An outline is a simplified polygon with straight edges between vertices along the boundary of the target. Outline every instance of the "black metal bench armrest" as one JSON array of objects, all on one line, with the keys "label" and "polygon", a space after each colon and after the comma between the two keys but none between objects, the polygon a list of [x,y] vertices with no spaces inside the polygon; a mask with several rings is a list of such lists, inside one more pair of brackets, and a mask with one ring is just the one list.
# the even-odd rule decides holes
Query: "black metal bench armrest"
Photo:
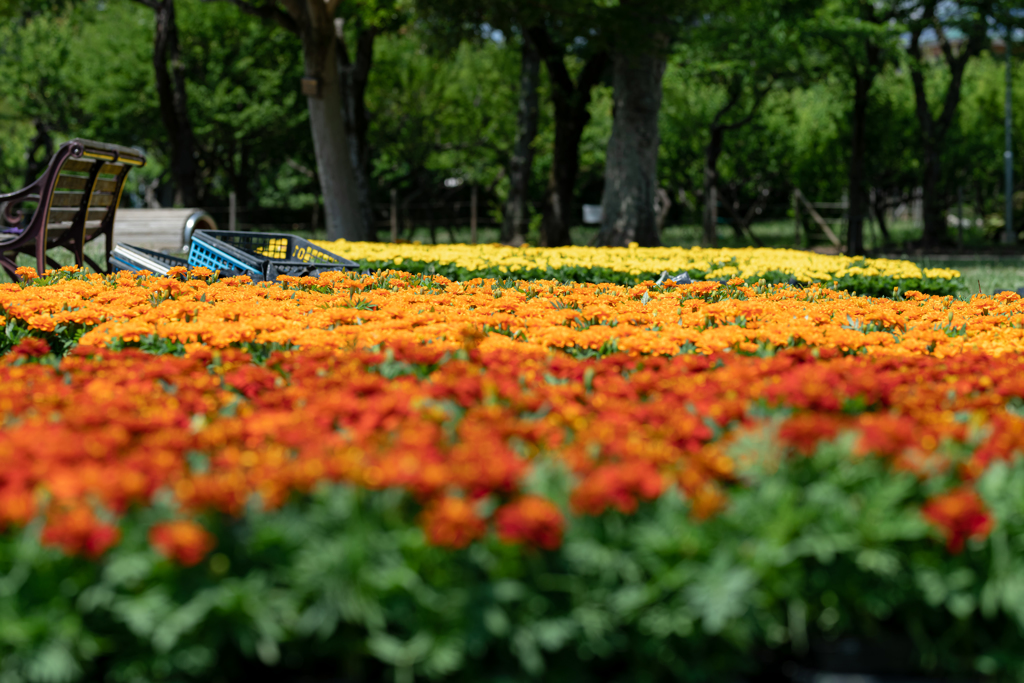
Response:
[{"label": "black metal bench armrest", "polygon": [[38,196],[40,183],[37,181],[26,187],[7,194],[0,194],[0,202],[7,202],[24,201],[33,195]]},{"label": "black metal bench armrest", "polygon": [[26,187],[11,193],[4,194],[0,194],[0,227],[5,223],[13,225],[21,220],[23,216],[22,212],[13,210],[15,206],[25,201],[34,200],[38,200],[42,183],[39,180]]}]

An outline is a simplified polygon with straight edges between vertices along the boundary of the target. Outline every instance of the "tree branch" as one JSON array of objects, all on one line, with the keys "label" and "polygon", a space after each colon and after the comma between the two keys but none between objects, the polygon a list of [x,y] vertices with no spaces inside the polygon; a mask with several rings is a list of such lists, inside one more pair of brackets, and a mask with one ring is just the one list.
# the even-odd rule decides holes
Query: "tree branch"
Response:
[{"label": "tree branch", "polygon": [[[282,10],[273,3],[258,5],[242,0],[226,0],[240,9],[245,13],[253,16],[257,16],[267,22],[274,22],[286,30],[296,34],[298,33],[298,25],[292,16]],[[135,0],[141,2],[145,0]]]},{"label": "tree branch", "polygon": [[575,89],[571,78],[565,66],[563,53],[555,45],[547,29],[542,24],[528,29],[530,35],[547,66],[552,83],[566,96],[571,95]]},{"label": "tree branch", "polygon": [[720,122],[723,116],[737,104],[742,94],[742,87],[733,87],[730,98],[727,102],[724,107],[719,110],[712,121],[711,126],[712,129],[718,129],[722,128]]},{"label": "tree branch", "polygon": [[577,89],[581,92],[589,92],[594,86],[598,84],[606,71],[610,62],[610,54],[606,51],[602,51],[592,55],[587,61],[577,80]]},{"label": "tree branch", "polygon": [[734,130],[744,126],[750,122],[756,114],[759,107],[764,100],[770,88],[765,88],[756,91],[755,99],[754,103],[749,112],[745,117],[740,120],[730,124],[720,125],[720,128],[724,130]]}]

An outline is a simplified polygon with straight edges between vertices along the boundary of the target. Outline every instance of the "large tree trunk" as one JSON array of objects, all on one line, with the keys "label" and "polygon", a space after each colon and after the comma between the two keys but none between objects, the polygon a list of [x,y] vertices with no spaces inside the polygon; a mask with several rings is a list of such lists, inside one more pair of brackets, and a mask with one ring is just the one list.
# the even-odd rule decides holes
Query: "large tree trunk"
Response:
[{"label": "large tree trunk", "polygon": [[623,246],[635,241],[642,246],[660,246],[661,242],[656,227],[655,198],[657,189],[658,119],[662,95],[662,79],[666,65],[665,57],[656,53],[640,53],[619,51],[614,57],[613,66],[615,108],[611,138],[607,149],[604,193],[602,197],[603,223],[597,240],[600,245]]},{"label": "large tree trunk", "polygon": [[866,124],[868,97],[874,76],[874,72],[866,72],[855,77],[855,86],[854,101],[851,119],[851,146],[848,173],[848,220],[847,253],[851,256],[863,255],[864,251],[864,221],[867,213],[868,199],[865,183]]},{"label": "large tree trunk", "polygon": [[579,146],[583,131],[590,119],[589,107],[593,87],[600,81],[608,67],[609,57],[607,52],[596,53],[588,58],[574,84],[564,61],[564,51],[555,46],[545,28],[538,27],[530,31],[546,64],[552,88],[552,100],[555,111],[555,133],[552,162],[543,209],[541,229],[541,246],[565,246],[571,244],[570,227],[575,223],[575,187],[579,169]]},{"label": "large tree trunk", "polygon": [[[354,155],[346,120],[353,121],[353,131],[356,138],[360,136],[357,116],[346,117],[346,96],[342,92],[342,75],[343,63],[339,62],[337,29],[334,16],[339,0],[282,0],[283,9],[273,2],[257,4],[239,0],[228,0],[245,12],[277,24],[299,36],[303,52],[305,70],[303,88],[313,90],[307,96],[311,127],[328,239],[364,240],[371,236],[372,206],[365,214],[361,206],[360,191],[355,168],[363,157]],[[355,78],[354,97],[362,103],[362,93]],[[362,85],[364,89],[369,66],[367,58]],[[363,207],[370,207],[367,190]],[[137,0],[146,3],[156,0]],[[372,57],[372,41],[369,46]],[[362,133],[365,140],[365,126]]]},{"label": "large tree trunk", "polygon": [[338,68],[344,106],[343,110],[359,204],[359,211],[366,229],[366,239],[376,241],[375,218],[372,202],[371,188],[370,151],[367,136],[369,120],[365,97],[373,56],[373,48],[377,32],[375,28],[364,29],[358,34],[355,59],[350,59],[342,30],[345,22],[337,18],[335,24],[338,41]]},{"label": "large tree trunk", "polygon": [[534,154],[533,145],[538,126],[538,93],[540,56],[528,31],[523,32],[522,58],[517,121],[517,130],[513,155],[509,166],[511,186],[505,208],[501,236],[502,242],[521,242],[527,232],[529,220],[528,192]]},{"label": "large tree trunk", "polygon": [[156,84],[162,119],[169,138],[171,148],[170,171],[176,190],[176,198],[186,207],[199,206],[202,192],[198,182],[197,147],[188,111],[184,64],[181,53],[176,24],[174,0],[139,0],[154,10],[156,15],[156,28],[153,58]]},{"label": "large tree trunk", "polygon": [[569,230],[573,222],[575,185],[579,169],[579,144],[583,127],[578,120],[574,120],[569,106],[559,106],[555,97],[555,134],[552,163],[549,174],[541,225],[541,246],[566,246],[572,243]]},{"label": "large tree trunk", "polygon": [[876,188],[874,195],[874,208],[875,217],[878,222],[879,228],[882,234],[884,247],[889,247],[892,243],[892,238],[887,226],[886,221],[887,202],[885,193],[880,189]]},{"label": "large tree trunk", "polygon": [[323,0],[307,0],[288,4],[297,25],[303,51],[307,83],[315,79],[317,94],[307,95],[312,134],[324,207],[325,223],[328,239],[358,241],[367,238],[367,230],[359,208],[359,199],[348,136],[343,115],[343,103],[337,64],[337,42],[333,20]]},{"label": "large tree trunk", "polygon": [[923,247],[934,247],[946,244],[950,241],[947,224],[944,216],[945,210],[945,204],[941,189],[942,168],[941,153],[938,145],[930,141],[924,141],[923,146],[922,157],[922,208],[924,228],[923,237]]},{"label": "large tree trunk", "polygon": [[718,187],[717,162],[723,147],[725,129],[717,126],[712,126],[710,140],[705,152],[705,160],[703,172],[704,207],[702,219],[702,226],[703,230],[702,245],[706,247],[717,247]]}]

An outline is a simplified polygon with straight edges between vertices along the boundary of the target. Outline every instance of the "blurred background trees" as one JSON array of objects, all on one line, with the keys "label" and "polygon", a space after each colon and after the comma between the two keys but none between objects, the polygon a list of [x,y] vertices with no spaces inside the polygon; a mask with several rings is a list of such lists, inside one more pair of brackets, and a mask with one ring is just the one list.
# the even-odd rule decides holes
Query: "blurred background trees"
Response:
[{"label": "blurred background trees", "polygon": [[[311,69],[290,4],[248,0],[106,0],[102,2],[0,0],[0,191],[11,191],[39,174],[56,145],[72,136],[93,137],[143,147],[151,160],[124,198],[135,206],[198,205],[222,213],[232,193],[237,199],[241,223],[388,239],[393,228],[401,239],[464,239],[474,205],[482,239],[552,245],[579,243],[816,244],[816,221],[794,199],[796,189],[814,204],[843,206],[835,227],[850,254],[920,243],[933,247],[995,243],[1001,224],[1005,26],[1021,20],[1010,3],[867,3],[844,0],[712,0],[696,3],[583,0],[336,0],[329,8],[332,68]],[[310,77],[337,83],[338,96],[322,107],[323,126],[342,134],[345,174],[325,180],[311,128],[312,97],[301,86]],[[1024,201],[1024,68],[1015,65],[1015,178]],[[352,232],[325,216],[325,198],[345,207]],[[582,208],[603,206],[603,219],[584,230]]]}]

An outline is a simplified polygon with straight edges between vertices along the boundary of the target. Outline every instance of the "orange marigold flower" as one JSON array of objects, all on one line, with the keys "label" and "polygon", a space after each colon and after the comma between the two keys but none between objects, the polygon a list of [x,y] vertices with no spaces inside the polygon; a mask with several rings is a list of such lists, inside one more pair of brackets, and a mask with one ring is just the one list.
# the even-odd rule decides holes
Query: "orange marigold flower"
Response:
[{"label": "orange marigold flower", "polygon": [[547,550],[557,549],[561,544],[565,524],[563,516],[557,507],[547,499],[532,495],[527,495],[499,508],[494,517],[499,537],[506,543],[521,543],[538,546]]},{"label": "orange marigold flower", "polygon": [[29,280],[36,279],[39,277],[35,268],[26,266],[16,267],[15,273],[17,277],[23,280]]},{"label": "orange marigold flower", "polygon": [[967,487],[961,487],[931,499],[924,505],[922,512],[926,519],[940,528],[947,540],[947,545],[950,551],[956,553],[960,552],[968,538],[983,539],[987,537],[994,525],[993,519],[985,507],[983,502],[975,491]]},{"label": "orange marigold flower", "polygon": [[21,525],[28,523],[36,513],[36,502],[31,490],[23,486],[10,485],[0,488],[0,529],[4,528],[9,522]]},{"label": "orange marigold flower", "polygon": [[190,520],[176,520],[153,526],[149,533],[149,541],[160,553],[184,566],[189,567],[196,565],[216,546],[215,538],[200,525]]},{"label": "orange marigold flower", "polygon": [[487,527],[470,502],[462,498],[446,496],[430,504],[423,513],[421,522],[430,543],[437,546],[458,549],[465,548],[473,541],[483,536]]},{"label": "orange marigold flower", "polygon": [[169,269],[166,275],[171,278],[175,278],[186,275],[188,272],[188,268],[185,266],[174,266]]},{"label": "orange marigold flower", "polygon": [[697,490],[693,496],[691,511],[693,517],[699,520],[704,520],[710,517],[724,508],[726,504],[726,497],[717,485],[709,483]]}]

